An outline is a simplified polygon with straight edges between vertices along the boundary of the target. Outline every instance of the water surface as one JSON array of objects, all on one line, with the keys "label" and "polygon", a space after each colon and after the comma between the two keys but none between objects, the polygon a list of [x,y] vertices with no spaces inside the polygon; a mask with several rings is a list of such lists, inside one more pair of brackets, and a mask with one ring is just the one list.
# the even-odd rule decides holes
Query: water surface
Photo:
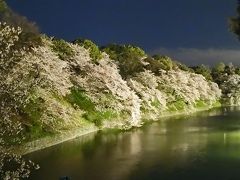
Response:
[{"label": "water surface", "polygon": [[36,162],[41,166],[40,170],[34,172],[30,179],[35,180],[57,180],[63,176],[69,176],[73,180],[120,180],[131,179],[135,180],[148,179],[177,180],[240,180],[240,108],[220,108],[209,111],[199,113],[191,116],[186,116],[176,117],[148,124],[141,128],[135,129],[127,132],[105,131],[94,133],[39,151],[33,153],[27,156]]}]

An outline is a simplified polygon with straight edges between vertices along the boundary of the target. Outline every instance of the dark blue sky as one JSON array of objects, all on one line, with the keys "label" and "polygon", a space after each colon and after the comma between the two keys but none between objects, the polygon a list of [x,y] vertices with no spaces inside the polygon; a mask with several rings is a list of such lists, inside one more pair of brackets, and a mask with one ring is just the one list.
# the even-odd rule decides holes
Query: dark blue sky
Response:
[{"label": "dark blue sky", "polygon": [[52,36],[68,40],[72,40],[78,37],[88,38],[100,45],[111,43],[126,43],[135,44],[143,48],[149,52],[155,52],[165,49],[166,53],[176,54],[174,50],[179,51],[179,48],[190,49],[212,49],[216,50],[223,49],[239,49],[240,42],[237,41],[236,37],[229,32],[227,22],[228,17],[235,15],[235,12],[237,0],[143,0],[51,0],[7,0],[10,7],[22,15],[26,16],[31,20],[36,22],[39,26],[42,32]]}]

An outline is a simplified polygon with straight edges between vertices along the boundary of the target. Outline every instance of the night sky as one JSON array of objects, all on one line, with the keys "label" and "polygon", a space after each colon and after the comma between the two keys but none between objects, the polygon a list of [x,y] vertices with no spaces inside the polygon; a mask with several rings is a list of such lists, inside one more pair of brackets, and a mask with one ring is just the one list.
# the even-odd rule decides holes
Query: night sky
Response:
[{"label": "night sky", "polygon": [[218,61],[232,62],[236,64],[240,62],[240,43],[237,39],[228,29],[228,18],[235,15],[237,0],[139,0],[43,0],[8,0],[9,6],[18,13],[37,23],[42,33],[68,40],[73,40],[79,37],[91,39],[99,45],[105,45],[109,43],[132,44],[140,46],[149,53],[159,53],[169,55],[174,58],[190,65],[200,64],[202,63],[211,65]]}]

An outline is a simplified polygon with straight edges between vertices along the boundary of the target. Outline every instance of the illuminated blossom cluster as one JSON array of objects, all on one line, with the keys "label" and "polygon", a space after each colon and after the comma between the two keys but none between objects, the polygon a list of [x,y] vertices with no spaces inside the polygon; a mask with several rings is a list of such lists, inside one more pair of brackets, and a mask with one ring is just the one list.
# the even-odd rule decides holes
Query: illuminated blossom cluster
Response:
[{"label": "illuminated blossom cluster", "polygon": [[[77,45],[72,45],[76,55],[73,62],[70,62],[73,67],[77,68],[82,72],[79,74],[73,74],[74,84],[85,89],[89,97],[96,103],[97,109],[101,111],[105,109],[106,107],[114,110],[118,112],[125,111],[129,112],[131,114],[131,118],[128,120],[131,126],[135,126],[139,125],[140,121],[140,100],[138,96],[128,87],[127,82],[123,80],[119,72],[118,68],[108,56],[107,54],[103,54],[103,59],[99,60],[97,64],[92,61],[87,50]],[[102,100],[105,99],[106,101]]]},{"label": "illuminated blossom cluster", "polygon": [[153,116],[157,117],[158,114],[159,116],[159,112],[165,110],[166,108],[166,94],[158,89],[158,81],[157,76],[156,76],[150,71],[145,71],[139,73],[134,77],[128,80],[128,84],[137,94],[141,99],[142,101],[142,109],[146,110],[142,113],[143,116],[146,111],[151,111],[152,112],[147,114],[148,117]]},{"label": "illuminated blossom cluster", "polygon": [[157,118],[160,114],[168,109],[168,104],[170,104],[179,101],[183,101],[188,109],[191,108],[191,109],[195,107],[195,103],[200,100],[206,102],[210,105],[214,104],[221,96],[221,91],[216,83],[209,82],[201,75],[196,74],[180,70],[174,70],[168,71],[160,70],[162,75],[156,76],[150,71],[139,72],[136,76],[128,80],[128,84],[137,94],[141,98],[142,102],[142,116],[147,115],[148,118]]},{"label": "illuminated blossom cluster", "polygon": [[[24,47],[18,47],[19,36],[22,32],[20,28],[15,28],[11,27],[4,23],[0,23],[0,89],[0,178],[5,179],[18,179],[22,177],[29,177],[30,169],[34,164],[31,162],[23,160],[20,156],[18,156],[11,152],[11,144],[21,143],[21,138],[19,138],[21,134],[22,128],[21,123],[19,117],[19,108],[24,106],[27,100],[29,93],[36,83],[35,79],[32,79],[32,76],[34,76],[35,72],[29,72],[28,69],[29,64],[25,64],[24,54],[27,54]],[[9,163],[13,163],[18,166],[14,169],[6,169]],[[11,138],[11,142],[9,142],[9,138]],[[23,71],[24,68],[27,71]]]},{"label": "illuminated blossom cluster", "polygon": [[[178,97],[184,99],[184,101],[191,105],[192,104],[193,106],[196,100],[201,100],[208,101],[210,104],[216,102],[221,96],[221,91],[216,83],[210,82],[208,81],[201,75],[180,70],[173,70],[166,72],[162,72],[161,76],[158,77],[159,90],[164,91],[171,95],[169,96]],[[171,97],[167,98],[171,100]]]},{"label": "illuminated blossom cluster", "polygon": [[221,86],[222,91],[225,96],[223,98],[226,102],[226,104],[231,105],[240,105],[240,76],[236,74],[234,75],[230,75],[227,80],[222,83]]}]

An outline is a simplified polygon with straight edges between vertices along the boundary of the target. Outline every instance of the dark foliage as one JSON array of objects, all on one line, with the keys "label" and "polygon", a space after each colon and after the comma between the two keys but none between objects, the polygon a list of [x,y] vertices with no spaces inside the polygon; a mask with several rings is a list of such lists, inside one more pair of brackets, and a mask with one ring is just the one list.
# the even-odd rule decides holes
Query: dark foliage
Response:
[{"label": "dark foliage", "polygon": [[90,40],[86,39],[80,39],[82,38],[78,39],[77,39],[73,41],[73,43],[78,44],[81,46],[82,46],[87,49],[89,49],[90,56],[93,60],[93,61],[97,62],[98,60],[102,58],[102,54],[97,45]]},{"label": "dark foliage", "polygon": [[234,17],[231,17],[229,20],[229,26],[231,31],[238,36],[239,40],[240,38],[240,0],[238,0],[237,13],[238,14]]},{"label": "dark foliage", "polygon": [[110,44],[110,45],[100,48],[109,55],[111,59],[118,61],[119,66],[120,70],[120,75],[121,73],[122,77],[126,79],[127,77],[132,76],[136,73],[140,72],[144,70],[144,66],[141,60],[145,56],[145,52],[140,48],[135,46],[129,45],[124,45]]}]

